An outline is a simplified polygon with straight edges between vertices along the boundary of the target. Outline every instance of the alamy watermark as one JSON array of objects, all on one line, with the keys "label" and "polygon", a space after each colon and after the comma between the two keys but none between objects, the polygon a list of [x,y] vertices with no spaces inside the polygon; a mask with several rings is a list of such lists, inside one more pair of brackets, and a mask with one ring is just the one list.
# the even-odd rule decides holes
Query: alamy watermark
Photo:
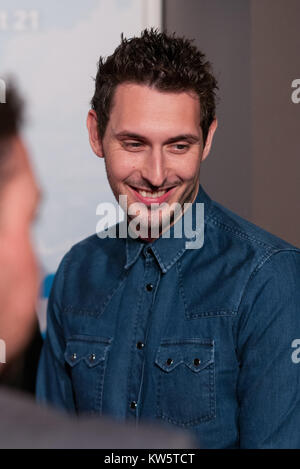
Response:
[{"label": "alamy watermark", "polygon": [[299,104],[300,102],[300,79],[294,79],[291,85],[292,88],[296,88],[293,92],[291,96],[291,99],[294,104]]},{"label": "alamy watermark", "polygon": [[[98,237],[102,238],[117,238],[116,224],[121,218],[121,208],[128,215],[129,223],[120,223],[118,226],[118,238],[125,238],[130,237],[134,239],[139,237],[144,238],[170,238],[170,228],[173,223],[174,229],[171,237],[178,238],[186,238],[185,245],[186,249],[198,249],[202,247],[204,243],[204,203],[195,203],[195,216],[193,216],[192,203],[184,203],[183,206],[177,202],[170,204],[165,202],[161,203],[151,203],[151,205],[146,205],[140,202],[133,203],[127,206],[127,195],[119,195],[119,208],[112,203],[100,203],[96,209],[96,214],[102,217],[97,223],[96,230]],[[194,221],[195,228],[193,226],[193,217]]]},{"label": "alamy watermark", "polygon": [[4,80],[2,79],[0,79],[0,104],[2,104],[6,103],[6,84]]},{"label": "alamy watermark", "polygon": [[0,339],[0,365],[2,362],[2,364],[6,363],[6,344],[4,340]]},{"label": "alamy watermark", "polygon": [[300,339],[294,339],[292,342],[291,347],[295,349],[292,354],[291,357],[293,363],[296,364],[300,363]]}]

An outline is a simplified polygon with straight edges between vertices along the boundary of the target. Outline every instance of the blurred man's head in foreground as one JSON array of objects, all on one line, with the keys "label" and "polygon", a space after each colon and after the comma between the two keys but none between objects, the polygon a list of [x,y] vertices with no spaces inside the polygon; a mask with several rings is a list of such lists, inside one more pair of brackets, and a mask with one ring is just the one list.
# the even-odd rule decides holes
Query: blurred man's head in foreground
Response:
[{"label": "blurred man's head in foreground", "polygon": [[38,289],[38,267],[31,243],[31,226],[37,206],[39,193],[29,161],[25,146],[19,132],[23,118],[23,105],[21,100],[13,86],[9,85],[6,92],[6,102],[0,104],[0,339],[6,342],[6,362],[22,351],[29,339],[36,319],[35,305]]}]

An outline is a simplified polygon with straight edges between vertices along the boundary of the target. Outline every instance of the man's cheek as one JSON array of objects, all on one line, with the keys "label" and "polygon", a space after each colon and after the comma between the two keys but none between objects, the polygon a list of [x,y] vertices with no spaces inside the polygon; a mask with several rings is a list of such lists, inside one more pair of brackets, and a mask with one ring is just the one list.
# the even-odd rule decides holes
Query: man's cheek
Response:
[{"label": "man's cheek", "polygon": [[118,165],[116,161],[110,161],[106,163],[107,174],[109,179],[111,183],[118,183],[123,181],[128,175],[128,170],[127,166],[124,166],[124,163],[120,162]]}]

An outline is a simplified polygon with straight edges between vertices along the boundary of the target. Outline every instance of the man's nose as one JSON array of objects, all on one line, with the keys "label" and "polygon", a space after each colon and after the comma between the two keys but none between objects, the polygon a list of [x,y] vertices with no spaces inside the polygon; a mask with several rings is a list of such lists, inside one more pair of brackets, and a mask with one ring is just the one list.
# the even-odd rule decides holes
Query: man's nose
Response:
[{"label": "man's nose", "polygon": [[146,155],[145,158],[142,171],[143,173],[143,178],[147,180],[152,186],[157,187],[161,187],[165,183],[166,177],[166,164],[162,149],[160,148],[152,148],[151,152]]}]

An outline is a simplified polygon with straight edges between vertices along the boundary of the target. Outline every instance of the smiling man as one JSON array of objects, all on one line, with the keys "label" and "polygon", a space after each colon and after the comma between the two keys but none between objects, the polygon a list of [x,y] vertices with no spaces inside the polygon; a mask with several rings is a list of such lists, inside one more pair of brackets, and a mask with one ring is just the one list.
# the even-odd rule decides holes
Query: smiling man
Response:
[{"label": "smiling man", "polygon": [[[187,39],[150,30],[144,30],[139,38],[124,39],[111,56],[100,60],[92,106],[87,119],[90,143],[95,154],[104,160],[110,186],[117,200],[126,199],[125,221],[115,226],[116,237],[93,235],[73,247],[65,256],[58,269],[49,301],[47,335],[40,362],[37,388],[38,398],[70,411],[109,415],[119,420],[155,420],[191,431],[195,434],[201,448],[253,448],[300,447],[300,425],[299,366],[293,358],[295,339],[300,338],[300,250],[241,218],[210,198],[200,183],[200,166],[210,151],[217,124],[215,112],[215,93],[217,84],[206,57]],[[198,206],[204,206],[204,242],[200,249],[189,249],[188,244],[202,227],[176,237],[177,224],[189,219],[195,227],[199,221]],[[140,214],[138,236],[123,236],[123,228]],[[157,229],[157,237],[152,234],[153,224]],[[174,206],[182,209],[176,213]]]},{"label": "smiling man", "polygon": [[[91,145],[95,153],[100,157],[108,156],[105,160],[108,179],[116,199],[121,195],[127,196],[127,207],[134,203],[143,203],[149,210],[144,210],[145,218],[142,213],[140,219],[149,236],[154,229],[154,222],[159,222],[159,231],[173,219],[169,208],[176,204],[183,205],[194,201],[198,191],[201,160],[205,159],[209,152],[213,135],[217,125],[212,113],[210,127],[204,146],[203,132],[200,125],[201,117],[199,100],[195,91],[189,90],[177,93],[160,90],[150,84],[121,82],[117,87],[114,94],[114,101],[105,133],[105,138],[98,139],[98,120],[96,110],[89,111],[88,124]],[[160,208],[160,218],[152,213]]]}]

